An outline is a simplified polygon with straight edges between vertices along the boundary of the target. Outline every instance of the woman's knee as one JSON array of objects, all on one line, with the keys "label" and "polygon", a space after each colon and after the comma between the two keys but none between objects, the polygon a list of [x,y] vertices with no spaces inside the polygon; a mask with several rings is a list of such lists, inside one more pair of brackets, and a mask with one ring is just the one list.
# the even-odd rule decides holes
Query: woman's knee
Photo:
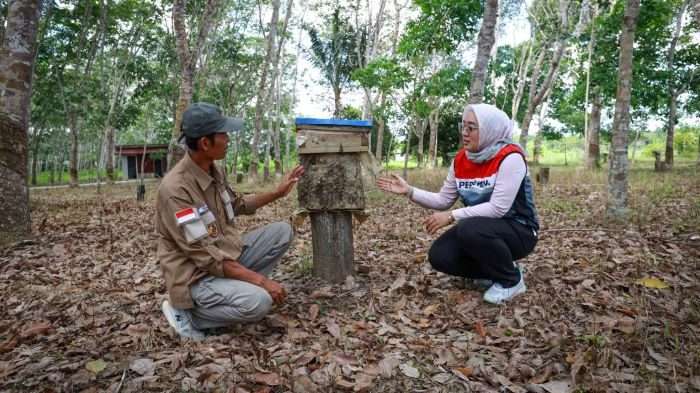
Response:
[{"label": "woman's knee", "polygon": [[451,253],[446,249],[445,244],[439,244],[442,242],[435,241],[429,250],[428,255],[428,260],[432,267],[436,270],[442,272],[447,272],[447,266],[450,264],[449,257]]},{"label": "woman's knee", "polygon": [[457,225],[457,237],[459,238],[460,244],[468,248],[471,246],[477,245],[483,242],[483,236],[484,232],[483,229],[489,225],[488,220],[481,217],[474,217],[465,219],[459,221]]}]

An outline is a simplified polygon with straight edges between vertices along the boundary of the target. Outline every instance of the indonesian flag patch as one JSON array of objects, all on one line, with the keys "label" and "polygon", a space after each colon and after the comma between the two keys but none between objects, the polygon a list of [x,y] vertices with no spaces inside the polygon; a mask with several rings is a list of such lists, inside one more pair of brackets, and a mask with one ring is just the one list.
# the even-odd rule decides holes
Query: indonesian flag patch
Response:
[{"label": "indonesian flag patch", "polygon": [[182,225],[198,218],[198,215],[195,209],[191,207],[187,208],[185,208],[176,212],[175,215],[178,225]]}]

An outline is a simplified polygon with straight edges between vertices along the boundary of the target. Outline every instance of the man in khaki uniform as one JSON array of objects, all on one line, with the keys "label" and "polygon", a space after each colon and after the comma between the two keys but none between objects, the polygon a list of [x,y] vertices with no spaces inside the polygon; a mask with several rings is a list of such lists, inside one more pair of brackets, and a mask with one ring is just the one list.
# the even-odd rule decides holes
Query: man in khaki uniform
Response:
[{"label": "man in khaki uniform", "polygon": [[285,222],[273,223],[241,236],[235,225],[238,214],[252,214],[259,208],[289,194],[304,171],[303,166],[298,166],[290,172],[273,192],[242,196],[231,189],[224,180],[222,171],[213,161],[225,158],[229,139],[228,132],[240,131],[243,124],[242,120],[223,116],[219,107],[206,103],[196,103],[189,106],[183,115],[182,134],[188,151],[184,158],[164,177],[158,189],[155,223],[159,237],[157,254],[170,299],[163,302],[162,309],[168,322],[180,336],[195,339],[205,338],[202,330],[230,325],[237,322],[255,322],[263,318],[270,309],[273,302],[278,304],[284,301],[287,294],[281,285],[267,277],[289,247],[293,234],[291,227]]}]

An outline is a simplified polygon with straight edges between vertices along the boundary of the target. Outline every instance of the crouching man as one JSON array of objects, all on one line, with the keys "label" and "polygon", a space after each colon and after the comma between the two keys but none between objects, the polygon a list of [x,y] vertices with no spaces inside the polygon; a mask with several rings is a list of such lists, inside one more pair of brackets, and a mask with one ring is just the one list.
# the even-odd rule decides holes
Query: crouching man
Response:
[{"label": "crouching man", "polygon": [[280,304],[285,300],[286,292],[281,285],[267,277],[287,250],[293,237],[292,229],[286,222],[273,223],[242,235],[235,226],[239,214],[252,214],[259,208],[289,194],[305,169],[299,165],[290,172],[273,192],[242,196],[231,189],[225,182],[222,171],[213,161],[225,158],[229,139],[228,133],[239,131],[243,124],[242,120],[223,116],[219,107],[205,103],[196,103],[189,106],[183,115],[182,134],[188,151],[185,156],[163,179],[157,193],[155,224],[159,238],[157,255],[164,277],[169,297],[161,306],[168,322],[182,338],[204,339],[203,330],[231,325],[240,322],[257,322],[267,314],[273,303]]}]

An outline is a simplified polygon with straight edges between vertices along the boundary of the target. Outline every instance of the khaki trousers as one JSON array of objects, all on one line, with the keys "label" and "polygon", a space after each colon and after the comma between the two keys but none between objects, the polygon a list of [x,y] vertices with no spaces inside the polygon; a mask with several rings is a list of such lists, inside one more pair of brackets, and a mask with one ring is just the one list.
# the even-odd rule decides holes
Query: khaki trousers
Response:
[{"label": "khaki trousers", "polygon": [[[261,320],[269,311],[272,305],[272,298],[266,290],[250,283],[233,279],[217,277],[209,275],[203,278],[191,286],[190,291],[195,305],[193,309],[188,310],[191,314],[194,326],[199,329],[207,329],[228,326],[235,323],[244,322],[255,322]],[[244,248],[238,262],[249,269],[268,276],[289,247],[293,237],[293,231],[289,224],[282,222],[276,222],[257,229],[248,233],[243,236]]]}]

